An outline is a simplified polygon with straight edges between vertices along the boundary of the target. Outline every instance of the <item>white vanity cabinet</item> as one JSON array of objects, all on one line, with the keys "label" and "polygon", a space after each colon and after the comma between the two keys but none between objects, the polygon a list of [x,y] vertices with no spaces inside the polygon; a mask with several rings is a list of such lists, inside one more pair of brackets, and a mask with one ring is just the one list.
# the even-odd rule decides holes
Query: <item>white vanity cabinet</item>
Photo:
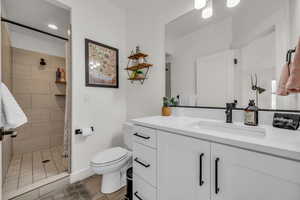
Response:
[{"label": "white vanity cabinet", "polygon": [[209,200],[210,198],[210,143],[199,140],[168,133],[158,132],[158,200],[182,200],[184,199],[189,200]]},{"label": "white vanity cabinet", "polygon": [[157,137],[156,130],[139,126],[135,126],[133,134],[133,193],[133,200],[157,200]]},{"label": "white vanity cabinet", "polygon": [[134,159],[138,157],[138,162],[134,161],[133,167],[134,175],[133,183],[134,187],[134,200],[232,200],[300,200],[300,162],[280,157],[240,148],[195,138],[153,129],[139,127],[138,132],[135,137],[133,153]]},{"label": "white vanity cabinet", "polygon": [[[219,144],[211,143],[211,182],[212,200],[294,200],[300,200],[300,163],[298,162],[263,154]],[[219,192],[215,190],[219,188]]]}]

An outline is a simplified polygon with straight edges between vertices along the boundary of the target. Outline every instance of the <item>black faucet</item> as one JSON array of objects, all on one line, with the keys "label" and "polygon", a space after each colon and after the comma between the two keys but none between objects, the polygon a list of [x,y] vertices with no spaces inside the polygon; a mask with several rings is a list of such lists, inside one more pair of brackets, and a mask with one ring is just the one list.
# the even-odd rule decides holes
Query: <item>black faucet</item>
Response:
[{"label": "black faucet", "polygon": [[236,100],[232,103],[226,103],[226,112],[225,110],[226,118],[226,123],[230,123],[234,122],[232,120],[232,111],[234,107],[235,109],[237,102],[237,100]]}]

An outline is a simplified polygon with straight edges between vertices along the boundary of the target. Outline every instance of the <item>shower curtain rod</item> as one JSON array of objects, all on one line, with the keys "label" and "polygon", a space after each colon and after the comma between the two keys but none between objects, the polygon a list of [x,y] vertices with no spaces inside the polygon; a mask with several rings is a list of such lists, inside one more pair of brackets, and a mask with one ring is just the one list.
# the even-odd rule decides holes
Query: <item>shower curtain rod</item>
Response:
[{"label": "shower curtain rod", "polygon": [[44,34],[49,35],[49,36],[57,38],[63,40],[68,41],[68,39],[54,34],[43,31],[29,26],[15,22],[2,17],[1,16],[1,21],[4,22],[5,22],[18,26],[28,29]]}]

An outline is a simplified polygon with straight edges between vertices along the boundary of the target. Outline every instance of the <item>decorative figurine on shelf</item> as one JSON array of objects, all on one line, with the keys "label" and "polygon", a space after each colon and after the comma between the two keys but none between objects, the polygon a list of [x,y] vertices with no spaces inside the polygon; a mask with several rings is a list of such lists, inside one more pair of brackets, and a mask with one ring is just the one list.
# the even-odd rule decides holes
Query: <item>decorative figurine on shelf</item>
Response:
[{"label": "decorative figurine on shelf", "polygon": [[139,46],[136,46],[136,54],[137,54],[141,53],[140,48]]}]

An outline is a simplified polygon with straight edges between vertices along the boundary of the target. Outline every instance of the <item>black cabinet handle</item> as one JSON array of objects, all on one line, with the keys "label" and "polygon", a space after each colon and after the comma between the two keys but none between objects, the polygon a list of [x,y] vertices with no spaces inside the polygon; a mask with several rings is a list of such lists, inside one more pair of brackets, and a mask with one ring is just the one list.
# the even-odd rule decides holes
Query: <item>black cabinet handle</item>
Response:
[{"label": "black cabinet handle", "polygon": [[142,200],[143,200],[138,194],[138,192],[135,192],[134,194],[137,199]]},{"label": "black cabinet handle", "polygon": [[143,136],[137,133],[135,133],[134,136],[147,140],[151,139],[150,138],[149,136],[145,137],[147,136]]},{"label": "black cabinet handle", "polygon": [[201,187],[204,183],[203,178],[203,171],[202,173],[203,169],[203,161],[204,153],[202,153],[199,158],[199,184]]},{"label": "black cabinet handle", "polygon": [[220,190],[218,180],[218,166],[220,159],[221,158],[216,158],[215,163],[215,193],[218,194]]},{"label": "black cabinet handle", "polygon": [[138,158],[135,158],[134,161],[146,168],[149,168],[150,166],[150,164],[146,164],[138,160]]}]

